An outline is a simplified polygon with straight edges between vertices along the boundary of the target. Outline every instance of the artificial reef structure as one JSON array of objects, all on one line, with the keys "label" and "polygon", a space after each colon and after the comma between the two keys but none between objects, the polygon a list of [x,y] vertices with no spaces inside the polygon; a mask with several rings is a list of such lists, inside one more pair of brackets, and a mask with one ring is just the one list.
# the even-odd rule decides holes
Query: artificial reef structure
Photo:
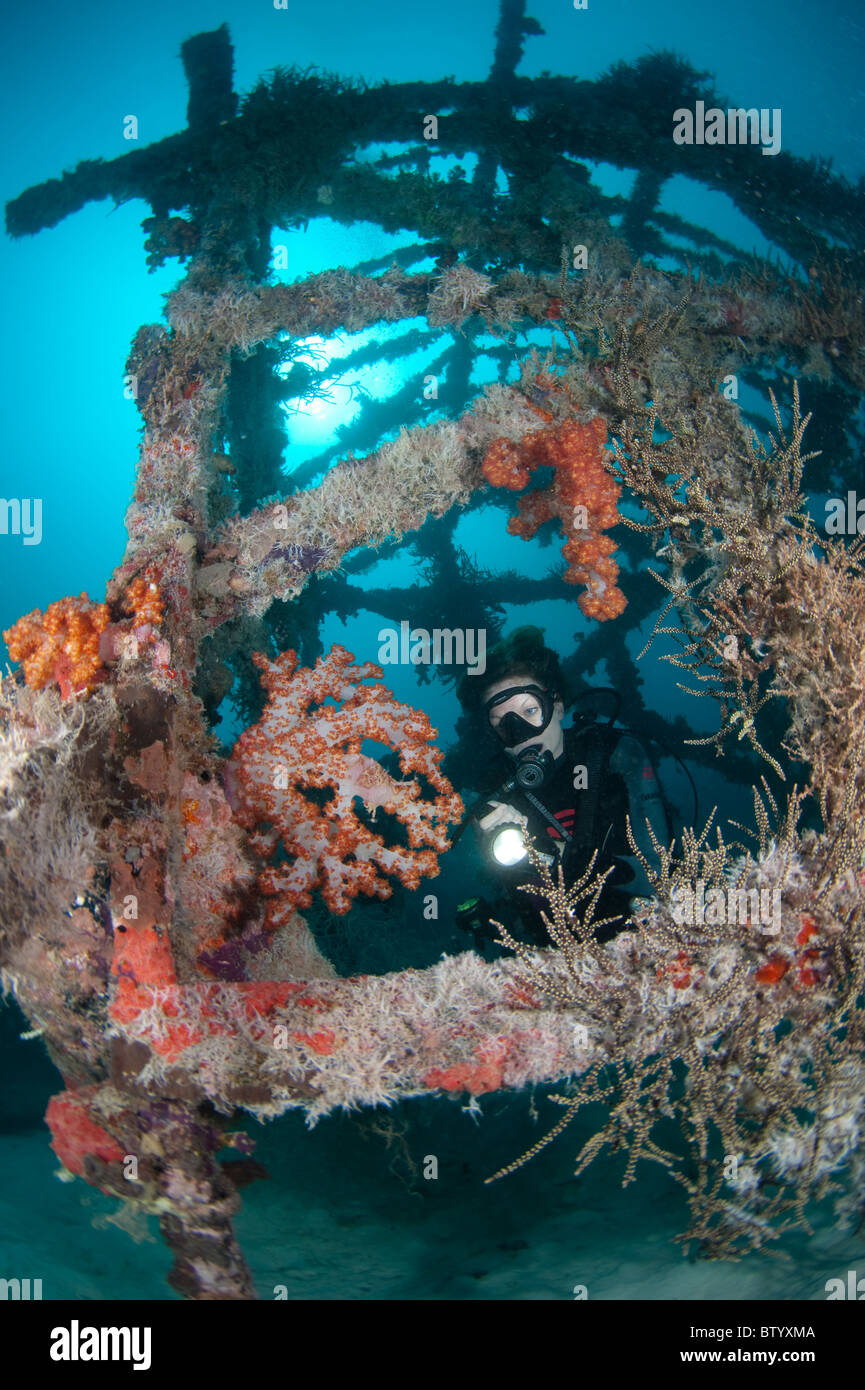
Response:
[{"label": "artificial reef structure", "polygon": [[[171,1285],[190,1299],[254,1299],[256,1289],[233,1229],[240,1183],[225,1156],[252,1148],[231,1117],[384,1105],[436,1091],[470,1096],[555,1082],[563,1112],[536,1150],[595,1099],[607,1116],[578,1156],[578,1171],[607,1145],[628,1151],[625,1182],[654,1160],[685,1187],[692,1217],[684,1239],[709,1255],[743,1254],[807,1219],[808,1203],[833,1191],[840,1221],[856,1221],[864,1199],[865,833],[860,812],[865,748],[865,578],[858,535],[828,534],[803,490],[847,492],[865,372],[865,189],[785,151],[766,159],[758,145],[678,145],[670,135],[676,109],[723,106],[706,77],[669,53],[618,65],[597,81],[517,75],[525,41],[540,30],[521,0],[502,0],[490,74],[486,81],[357,85],[317,73],[279,70],[239,100],[226,25],[182,45],[190,102],[183,132],[112,161],[92,160],[19,196],[5,210],[10,235],[35,235],[95,198],[144,199],[147,260],[185,265],[160,322],[139,329],[127,365],[144,426],[125,554],[102,599],[71,595],[24,616],[4,634],[15,664],[0,695],[0,969],[65,1079],[46,1116],[60,1161],[69,1172],[158,1218],[175,1259]],[[578,680],[603,656],[632,718],[679,742],[690,729],[645,708],[627,634],[656,615],[658,582],[666,600],[653,634],[674,639],[671,677],[718,705],[718,731],[690,748],[695,762],[717,760],[753,786],[753,816],[725,838],[711,816],[645,861],[654,894],[636,905],[630,930],[601,945],[592,931],[599,886],[590,862],[576,885],[546,878],[550,948],[536,951],[501,933],[512,954],[490,961],[469,950],[423,969],[340,976],[309,925],[433,876],[475,783],[469,741],[444,759],[427,716],[394,698],[377,666],[318,640],[322,616],[365,608],[413,625],[502,629],[504,601],[568,596],[594,626],[567,665]],[[409,377],[392,399],[365,401],[338,455],[283,476],[284,406],[326,389],[327,365],[309,366],[307,338],[395,324],[385,349],[393,361],[443,341],[429,365],[437,396]],[[389,258],[281,283],[273,271],[273,233],[319,216],[416,232],[416,241]],[[513,534],[564,540],[563,560],[542,580],[480,572],[454,541],[455,520],[493,501]],[[786,258],[762,262],[659,207],[664,184],[678,173],[726,194]],[[399,546],[425,563],[425,587],[366,589],[351,578]],[[630,196],[607,196],[593,183],[587,159],[636,171]],[[681,911],[696,885],[746,904],[740,913]],[[212,729],[224,700],[243,713],[246,732],[224,749]],[[745,383],[765,402],[757,435],[737,402]],[[472,374],[481,355],[497,365],[498,379],[479,389]],[[771,933],[750,905],[773,902]],[[375,342],[357,350],[354,367],[377,359]],[[467,161],[441,174],[439,155]]]}]

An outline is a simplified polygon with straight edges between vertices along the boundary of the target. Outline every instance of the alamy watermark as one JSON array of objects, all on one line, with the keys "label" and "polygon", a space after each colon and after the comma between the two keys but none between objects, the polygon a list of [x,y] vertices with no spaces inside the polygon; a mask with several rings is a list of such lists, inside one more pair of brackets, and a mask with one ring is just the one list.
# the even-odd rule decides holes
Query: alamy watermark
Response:
[{"label": "alamy watermark", "polygon": [[846,534],[850,535],[865,534],[865,497],[859,499],[855,490],[849,490],[845,498],[829,498],[825,503],[826,516],[825,529],[828,534]]},{"label": "alamy watermark", "polygon": [[673,891],[673,919],[679,925],[712,925],[735,924],[756,926],[764,935],[779,935],[781,928],[781,888],[746,889],[742,888],[706,888],[706,880],[698,880],[692,885],[678,885]]},{"label": "alamy watermark", "polygon": [[824,1285],[827,1296],[827,1301],[840,1300],[865,1301],[865,1278],[858,1277],[857,1271],[847,1270],[846,1284],[842,1278],[830,1278]]},{"label": "alamy watermark", "polygon": [[23,1301],[42,1300],[42,1279],[18,1278],[0,1278],[0,1300],[4,1301],[8,1300]]},{"label": "alamy watermark", "polygon": [[37,545],[41,543],[42,535],[42,499],[16,498],[0,498],[0,535],[22,535],[24,545]]},{"label": "alamy watermark", "polygon": [[697,100],[693,111],[687,108],[677,108],[673,114],[673,139],[676,144],[720,145],[762,144],[762,155],[777,155],[781,148],[781,108],[731,108],[726,111],[713,107],[707,111],[703,100]]},{"label": "alamy watermark", "polygon": [[422,628],[412,629],[409,621],[403,620],[398,628],[382,628],[378,634],[378,660],[381,665],[396,664],[427,664],[468,666],[468,675],[482,675],[486,668],[486,629],[434,629],[430,631]]},{"label": "alamy watermark", "polygon": [[54,1361],[132,1361],[134,1370],[148,1370],[151,1364],[151,1327],[81,1326],[77,1319],[73,1319],[69,1327],[59,1326],[52,1329],[49,1356]]}]

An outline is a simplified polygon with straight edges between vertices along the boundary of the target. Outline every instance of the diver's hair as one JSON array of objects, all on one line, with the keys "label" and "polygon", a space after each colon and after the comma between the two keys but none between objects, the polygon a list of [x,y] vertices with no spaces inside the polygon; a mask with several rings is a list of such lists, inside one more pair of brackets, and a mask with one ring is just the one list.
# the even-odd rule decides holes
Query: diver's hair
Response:
[{"label": "diver's hair", "polygon": [[463,678],[456,693],[465,709],[480,711],[489,688],[506,677],[513,677],[516,684],[525,683],[537,684],[552,694],[558,695],[567,701],[558,655],[544,644],[544,631],[536,626],[526,625],[517,629],[487,652],[486,670],[482,679],[468,675]]}]

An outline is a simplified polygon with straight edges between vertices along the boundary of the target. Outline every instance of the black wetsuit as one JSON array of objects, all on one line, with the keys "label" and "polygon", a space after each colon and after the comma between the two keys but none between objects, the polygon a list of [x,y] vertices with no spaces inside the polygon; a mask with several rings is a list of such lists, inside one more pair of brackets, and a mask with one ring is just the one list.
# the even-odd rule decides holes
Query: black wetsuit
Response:
[{"label": "black wetsuit", "polygon": [[[594,912],[595,919],[617,916],[622,920],[597,929],[596,938],[604,941],[623,929],[630,909],[630,895],[623,886],[633,881],[633,869],[622,857],[633,854],[626,837],[626,818],[633,799],[624,776],[609,765],[624,732],[605,724],[591,724],[565,730],[564,749],[538,790],[529,794],[509,783],[490,799],[505,802],[526,816],[530,836],[539,852],[552,856],[549,864],[555,878],[557,862],[562,862],[566,885],[572,884],[585,872],[594,849],[598,851],[593,873],[612,868]],[[513,933],[535,944],[552,944],[539,914],[548,907],[544,898],[519,886],[538,883],[539,874],[526,859],[510,867],[495,865],[496,878],[507,890],[507,900],[491,905],[491,916],[502,910],[501,918]],[[642,805],[631,809],[632,822],[648,808],[642,802],[661,801],[655,784],[638,793]],[[629,741],[645,755],[640,745],[630,737]]]}]

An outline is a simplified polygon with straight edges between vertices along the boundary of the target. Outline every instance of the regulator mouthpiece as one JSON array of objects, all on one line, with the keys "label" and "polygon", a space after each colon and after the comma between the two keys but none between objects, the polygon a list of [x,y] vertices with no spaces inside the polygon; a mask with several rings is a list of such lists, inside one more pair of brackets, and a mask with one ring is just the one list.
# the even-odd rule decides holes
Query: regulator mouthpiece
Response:
[{"label": "regulator mouthpiece", "polygon": [[544,783],[555,761],[551,752],[537,744],[522,750],[517,756],[507,749],[505,754],[515,762],[514,780],[520,788],[526,791],[537,791]]}]

